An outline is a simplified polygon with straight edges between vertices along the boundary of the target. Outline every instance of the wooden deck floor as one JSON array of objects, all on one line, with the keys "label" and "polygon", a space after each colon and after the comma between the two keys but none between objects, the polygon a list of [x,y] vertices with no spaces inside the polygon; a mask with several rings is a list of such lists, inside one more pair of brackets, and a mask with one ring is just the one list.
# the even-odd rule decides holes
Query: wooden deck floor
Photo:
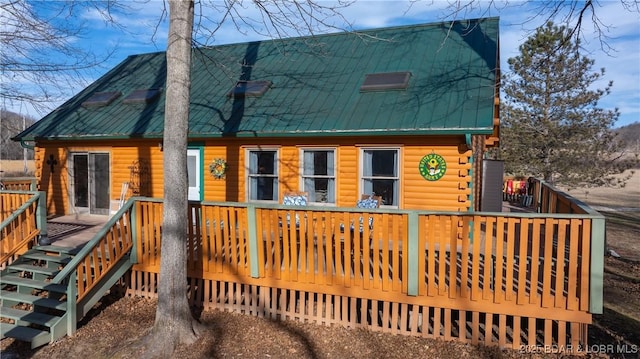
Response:
[{"label": "wooden deck floor", "polygon": [[84,215],[70,215],[51,218],[47,220],[47,235],[52,245],[70,248],[81,248],[105,225],[109,218],[108,216],[98,215],[92,215],[86,214]]}]

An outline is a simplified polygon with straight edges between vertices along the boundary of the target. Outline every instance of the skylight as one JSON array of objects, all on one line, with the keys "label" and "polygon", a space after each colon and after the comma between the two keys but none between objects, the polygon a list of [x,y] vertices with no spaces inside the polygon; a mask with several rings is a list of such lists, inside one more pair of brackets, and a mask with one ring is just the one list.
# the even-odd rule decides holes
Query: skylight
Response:
[{"label": "skylight", "polygon": [[158,96],[160,95],[161,89],[157,88],[152,89],[144,89],[136,90],[132,92],[123,99],[123,103],[135,104],[142,103],[150,103],[157,99]]},{"label": "skylight", "polygon": [[238,81],[236,84],[227,94],[228,97],[257,97],[261,96],[269,89],[272,84],[271,81],[262,80],[260,81]]},{"label": "skylight", "polygon": [[409,72],[389,72],[387,73],[377,73],[367,74],[363,83],[360,89],[361,92],[376,91],[399,89],[407,89],[408,83],[411,73]]},{"label": "skylight", "polygon": [[110,91],[108,92],[98,92],[94,93],[91,97],[82,103],[82,106],[87,107],[100,107],[108,105],[111,103],[121,95],[121,92],[117,91]]}]

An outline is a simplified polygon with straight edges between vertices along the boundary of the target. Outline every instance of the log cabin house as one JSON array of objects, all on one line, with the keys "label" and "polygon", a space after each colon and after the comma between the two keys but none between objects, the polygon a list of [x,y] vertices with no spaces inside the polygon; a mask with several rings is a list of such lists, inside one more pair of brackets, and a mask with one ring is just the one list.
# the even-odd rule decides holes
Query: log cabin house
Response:
[{"label": "log cabin house", "polygon": [[[188,161],[189,200],[272,203],[282,203],[285,191],[306,191],[311,206],[353,207],[360,196],[374,194],[382,198],[381,208],[436,210],[466,212],[479,208],[483,157],[487,148],[498,145],[498,115],[499,47],[497,18],[486,18],[235,44],[193,49]],[[166,71],[165,52],[132,55],[48,115],[13,139],[35,148],[36,170],[40,190],[47,192],[48,213],[57,215],[79,213],[108,214],[121,196],[162,197],[163,185],[162,166]]]},{"label": "log cabin house", "polygon": [[[577,200],[540,181],[536,182],[532,207],[537,213],[501,213],[485,210],[484,188],[495,185],[501,200],[501,179],[490,180],[485,151],[499,142],[498,104],[499,66],[498,18],[486,18],[200,48],[193,50],[188,160],[190,223],[187,241],[188,297],[192,305],[284,320],[290,319],[402,334],[535,351],[542,348],[584,354],[593,314],[601,314],[605,218]],[[2,283],[65,292],[64,314],[50,330],[28,339],[34,348],[75,332],[77,321],[117,282],[128,295],[156,298],[159,274],[163,185],[163,131],[166,78],[165,52],[132,56],[15,138],[35,150],[39,192],[0,191],[0,200],[12,208],[0,210],[2,255],[0,266],[13,266],[0,279]],[[46,214],[108,213],[119,208],[100,231],[49,281],[25,284],[21,277],[23,253],[40,259],[42,254],[30,250],[33,239],[46,234]],[[19,327],[42,317],[10,310],[17,324],[2,330],[2,336],[21,337],[25,329]],[[307,207],[286,206],[285,192],[307,192]],[[363,195],[376,195],[380,209],[354,208]],[[0,298],[5,306],[26,300],[23,294],[2,292]],[[64,255],[43,257],[55,268]],[[53,245],[39,250],[53,252]]]}]

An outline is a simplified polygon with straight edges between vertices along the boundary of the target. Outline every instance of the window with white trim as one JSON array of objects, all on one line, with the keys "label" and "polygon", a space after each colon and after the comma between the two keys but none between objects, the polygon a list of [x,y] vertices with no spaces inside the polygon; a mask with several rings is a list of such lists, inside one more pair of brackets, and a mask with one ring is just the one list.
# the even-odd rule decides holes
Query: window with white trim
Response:
[{"label": "window with white trim", "polygon": [[251,201],[278,201],[278,186],[279,182],[277,166],[277,150],[248,150],[248,157],[249,166],[248,177],[248,199]]},{"label": "window with white trim", "polygon": [[335,149],[302,149],[302,190],[308,193],[309,202],[316,203],[335,203],[336,191],[335,164]]},{"label": "window with white trim", "polygon": [[362,149],[361,156],[362,160],[361,187],[362,194],[374,195],[382,197],[382,205],[389,206],[398,206],[399,202],[399,149],[385,148],[377,148],[373,149]]}]

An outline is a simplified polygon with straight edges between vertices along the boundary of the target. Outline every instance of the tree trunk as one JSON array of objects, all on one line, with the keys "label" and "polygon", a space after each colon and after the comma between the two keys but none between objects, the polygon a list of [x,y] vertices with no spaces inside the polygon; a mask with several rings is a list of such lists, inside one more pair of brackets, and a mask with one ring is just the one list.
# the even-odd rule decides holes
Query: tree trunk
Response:
[{"label": "tree trunk", "polygon": [[158,302],[154,326],[146,341],[146,357],[170,357],[177,345],[193,343],[197,337],[197,322],[193,319],[186,294],[187,272],[188,194],[187,167],[187,146],[190,91],[191,46],[194,12],[194,1],[177,1],[169,1],[169,16],[170,20],[167,51],[167,74],[163,153],[164,199],[160,274],[158,290]]}]

